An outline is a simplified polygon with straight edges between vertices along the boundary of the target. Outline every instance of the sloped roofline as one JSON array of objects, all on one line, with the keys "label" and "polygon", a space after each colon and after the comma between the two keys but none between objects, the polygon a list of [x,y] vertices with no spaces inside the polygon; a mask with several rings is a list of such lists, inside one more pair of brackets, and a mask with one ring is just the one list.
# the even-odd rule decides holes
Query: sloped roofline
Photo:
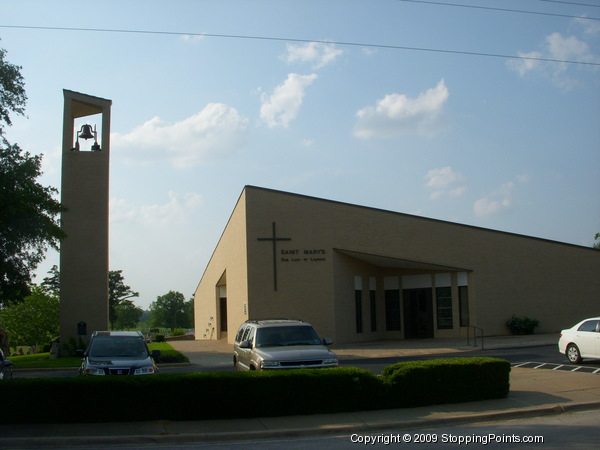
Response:
[{"label": "sloped roofline", "polygon": [[476,230],[505,235],[512,236],[568,246],[593,251],[599,251],[591,247],[543,238],[527,235],[511,232],[497,230],[488,228],[448,221],[404,213],[378,208],[349,203],[301,194],[294,193],[268,188],[251,185],[245,185],[244,190],[252,189],[297,197],[314,201],[318,201],[333,204],[341,205],[368,210],[412,218],[432,222],[451,225]]},{"label": "sloped roofline", "polygon": [[577,248],[584,250],[599,251],[590,247],[553,240],[520,234],[511,232],[501,231],[488,228],[469,225],[421,216],[402,213],[384,209],[354,204],[301,194],[294,193],[268,188],[251,185],[245,185],[237,200],[233,209],[207,263],[196,289],[199,287],[219,245],[235,211],[239,204],[244,193],[248,190],[255,190],[297,197],[305,199],[333,204],[341,205],[390,214],[443,224],[445,224],[494,233],[556,244]]}]

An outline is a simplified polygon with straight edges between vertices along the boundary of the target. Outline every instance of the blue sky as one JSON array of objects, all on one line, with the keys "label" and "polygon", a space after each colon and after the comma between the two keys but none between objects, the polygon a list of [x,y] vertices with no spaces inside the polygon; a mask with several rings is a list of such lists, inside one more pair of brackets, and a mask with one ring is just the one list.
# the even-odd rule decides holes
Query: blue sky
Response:
[{"label": "blue sky", "polygon": [[[331,1],[12,1],[0,0],[0,43],[11,63],[22,66],[28,97],[27,118],[16,118],[6,137],[32,153],[44,153],[43,184],[59,187],[63,88],[112,100],[110,259],[111,270],[123,270],[126,282],[141,295],[136,303],[144,308],[171,289],[191,297],[240,193],[247,184],[588,246],[600,228],[600,19],[600,1],[569,2],[533,0],[438,2],[536,12],[535,14],[397,0]],[[58,254],[49,252],[37,281],[58,261]],[[78,31],[73,28],[121,31]]]}]

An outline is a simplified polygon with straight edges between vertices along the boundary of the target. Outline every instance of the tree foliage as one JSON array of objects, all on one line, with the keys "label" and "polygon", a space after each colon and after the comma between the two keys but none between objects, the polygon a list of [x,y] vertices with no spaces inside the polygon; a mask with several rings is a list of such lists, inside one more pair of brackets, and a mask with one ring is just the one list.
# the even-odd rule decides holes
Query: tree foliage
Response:
[{"label": "tree foliage", "polygon": [[122,270],[109,271],[109,318],[110,326],[114,331],[119,314],[121,311],[120,307],[124,307],[127,305],[134,306],[132,301],[128,298],[139,297],[139,293],[132,290],[130,286],[125,285]]},{"label": "tree foliage", "polygon": [[144,311],[130,302],[126,302],[116,307],[117,317],[115,323],[115,329],[122,330],[130,328],[135,328],[138,324],[142,315],[143,315]]},{"label": "tree foliage", "polygon": [[42,280],[41,286],[47,293],[51,293],[55,295],[60,296],[60,273],[57,265],[53,265],[51,269],[47,272],[51,275],[46,277]]},{"label": "tree foliage", "polygon": [[59,300],[57,296],[46,292],[41,288],[34,285],[31,294],[20,302],[9,306],[0,311],[0,324],[5,330],[11,347],[22,346],[30,346],[36,349],[45,344],[49,344],[59,336]]},{"label": "tree foliage", "polygon": [[[193,313],[190,318],[190,302],[186,302],[183,294],[179,292],[171,291],[167,294],[157,297],[156,301],[151,303],[150,308],[151,315],[150,320],[151,324],[156,327],[163,327],[172,329],[179,328],[188,328],[193,327]],[[193,303],[191,309],[193,311]]]},{"label": "tree foliage", "polygon": [[6,51],[0,48],[0,136],[3,135],[3,123],[7,125],[12,125],[10,114],[14,113],[18,115],[24,115],[25,107],[27,99],[24,80],[20,72],[22,68],[18,66],[8,63],[5,59]]},{"label": "tree foliage", "polygon": [[11,125],[11,113],[23,116],[26,99],[23,79],[20,73],[20,67],[4,61],[5,51],[0,48],[0,304],[8,304],[21,300],[30,294],[31,274],[43,259],[48,246],[58,249],[59,240],[65,237],[59,225],[57,217],[62,209],[60,203],[53,197],[58,193],[55,188],[41,186],[36,180],[41,174],[42,155],[33,155],[20,149],[18,145],[9,143],[4,136],[4,125]]}]

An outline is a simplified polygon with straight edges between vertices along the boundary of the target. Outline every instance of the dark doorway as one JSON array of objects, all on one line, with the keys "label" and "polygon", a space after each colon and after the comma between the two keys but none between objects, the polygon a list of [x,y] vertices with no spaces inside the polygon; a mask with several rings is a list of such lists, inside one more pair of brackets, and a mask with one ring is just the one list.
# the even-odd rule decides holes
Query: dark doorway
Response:
[{"label": "dark doorway", "polygon": [[220,311],[219,309],[220,317],[220,331],[223,332],[227,332],[227,299],[223,297],[222,297],[218,300],[220,300]]},{"label": "dark doorway", "polygon": [[421,289],[411,289],[403,290],[403,305],[405,334],[405,338],[430,338],[434,337],[433,320],[433,311],[432,288],[423,288]]}]

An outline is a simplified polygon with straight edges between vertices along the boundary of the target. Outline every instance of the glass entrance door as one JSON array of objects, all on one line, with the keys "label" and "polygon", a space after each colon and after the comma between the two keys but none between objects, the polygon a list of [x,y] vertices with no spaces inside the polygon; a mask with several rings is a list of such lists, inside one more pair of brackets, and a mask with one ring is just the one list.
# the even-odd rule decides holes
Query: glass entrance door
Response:
[{"label": "glass entrance door", "polygon": [[403,305],[405,338],[430,338],[434,337],[433,316],[433,311],[432,288],[420,288],[418,289],[409,289],[403,290]]}]

